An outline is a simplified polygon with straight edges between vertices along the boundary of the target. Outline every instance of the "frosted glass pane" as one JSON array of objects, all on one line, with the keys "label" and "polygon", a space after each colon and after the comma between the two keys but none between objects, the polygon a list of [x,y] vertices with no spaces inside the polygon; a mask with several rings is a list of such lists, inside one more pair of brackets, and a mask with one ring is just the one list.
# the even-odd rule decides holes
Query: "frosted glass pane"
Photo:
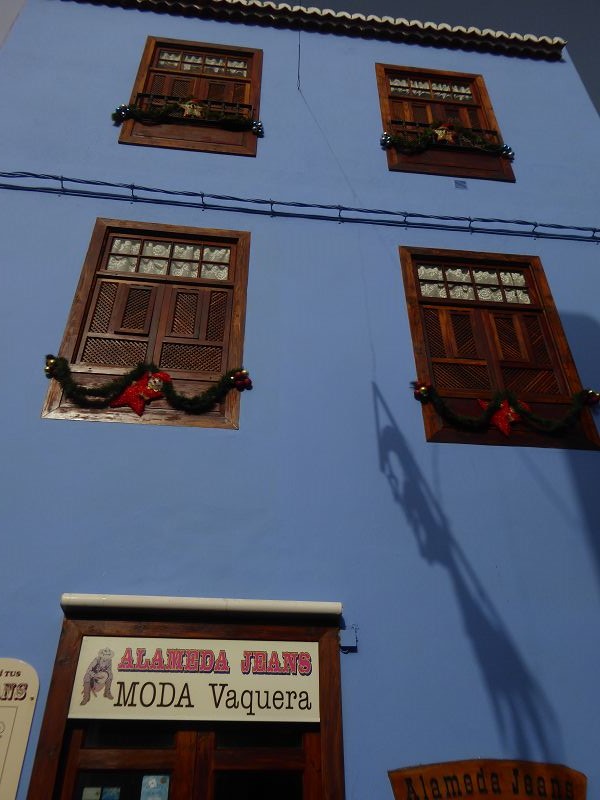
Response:
[{"label": "frosted glass pane", "polygon": [[446,83],[440,83],[432,82],[432,86],[433,96],[438,99],[446,99],[451,98],[451,89],[450,84]]},{"label": "frosted glass pane", "polygon": [[389,82],[390,82],[390,88],[392,93],[401,94],[405,95],[410,93],[408,80],[404,79],[395,78],[391,78]]},{"label": "frosted glass pane", "polygon": [[205,247],[204,250],[203,261],[214,261],[218,262],[229,263],[230,257],[230,248],[225,248]]},{"label": "frosted glass pane", "polygon": [[171,252],[171,243],[148,241],[144,243],[143,255],[147,256],[164,257],[169,257]]},{"label": "frosted glass pane", "polygon": [[160,66],[165,66],[173,68],[177,68],[181,59],[181,53],[165,51],[161,51],[159,56],[159,60],[158,62]]},{"label": "frosted glass pane", "polygon": [[445,271],[446,277],[449,281],[462,282],[471,282],[471,277],[468,269],[464,268],[447,268]]},{"label": "frosted glass pane", "polygon": [[479,283],[485,284],[489,284],[498,285],[498,274],[494,271],[474,270],[474,276],[475,280]]},{"label": "frosted glass pane", "polygon": [[200,258],[200,253],[201,249],[199,246],[189,245],[182,245],[174,244],[173,257],[179,259],[193,259],[198,261]]},{"label": "frosted glass pane", "polygon": [[229,59],[227,63],[228,65],[227,70],[229,74],[243,76],[247,76],[247,62],[243,60],[237,60]]},{"label": "frosted glass pane", "polygon": [[454,98],[455,100],[464,101],[469,101],[472,99],[472,95],[471,88],[467,85],[453,85],[452,90],[453,88]]},{"label": "frosted glass pane", "polygon": [[167,269],[168,261],[164,260],[156,259],[142,258],[140,261],[140,272],[147,274],[159,274],[163,275],[167,273]]},{"label": "frosted glass pane", "polygon": [[447,296],[445,285],[442,283],[432,283],[420,282],[421,295],[425,297],[446,298]]},{"label": "frosted glass pane", "polygon": [[183,66],[182,64],[183,71],[194,71],[196,72],[201,71],[202,67],[203,57],[200,55],[194,55],[188,54],[183,56]]},{"label": "frosted glass pane", "polygon": [[506,286],[525,286],[526,284],[525,278],[523,274],[519,272],[501,272],[500,276],[502,284]]},{"label": "frosted glass pane", "polygon": [[216,280],[228,280],[228,266],[221,266],[214,264],[202,264],[201,271],[201,277]]},{"label": "frosted glass pane", "polygon": [[111,255],[108,260],[107,269],[112,271],[129,272],[136,272],[137,258],[135,257],[119,256]]},{"label": "frosted glass pane", "polygon": [[490,302],[503,302],[503,298],[501,290],[490,287],[477,286],[477,291],[478,299],[483,301]]},{"label": "frosted glass pane", "polygon": [[418,277],[422,279],[437,280],[442,280],[443,276],[442,270],[438,267],[432,266],[418,265]]},{"label": "frosted glass pane", "polygon": [[115,238],[110,252],[122,254],[138,254],[141,246],[141,242],[137,240]]},{"label": "frosted glass pane", "polygon": [[225,72],[226,60],[223,58],[213,57],[207,56],[205,59],[205,71],[213,73],[220,73]]},{"label": "frosted glass pane", "polygon": [[459,300],[475,300],[474,290],[472,285],[466,284],[449,284],[449,293],[451,298]]},{"label": "frosted glass pane", "polygon": [[177,261],[175,260],[171,262],[170,275],[193,278],[198,277],[198,263],[187,261]]},{"label": "frosted glass pane", "polygon": [[505,291],[507,302],[511,303],[515,303],[530,304],[531,300],[529,294],[527,290],[515,289],[507,289]]}]

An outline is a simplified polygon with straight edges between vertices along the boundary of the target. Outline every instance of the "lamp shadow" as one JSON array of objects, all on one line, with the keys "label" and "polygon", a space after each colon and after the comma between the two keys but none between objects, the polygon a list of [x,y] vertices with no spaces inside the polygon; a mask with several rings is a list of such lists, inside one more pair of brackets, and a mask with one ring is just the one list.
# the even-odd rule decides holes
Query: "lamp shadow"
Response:
[{"label": "lamp shadow", "polygon": [[[571,472],[574,489],[579,500],[577,507],[582,517],[577,522],[584,530],[592,556],[598,582],[600,585],[600,503],[598,499],[597,473],[596,462],[598,453],[572,451],[566,450],[565,456]],[[600,381],[597,350],[589,343],[598,342],[600,335],[600,326],[596,320],[582,314],[562,313],[561,319],[569,340],[577,348],[576,355],[577,368],[584,386],[598,390]],[[600,430],[600,416],[597,412],[595,416],[596,426]]]},{"label": "lamp shadow", "polygon": [[548,701],[516,647],[507,629],[452,532],[449,522],[435,496],[420,470],[390,410],[377,386],[373,383],[374,407],[379,449],[380,469],[387,479],[394,499],[403,513],[414,535],[419,553],[428,564],[441,566],[448,574],[462,615],[464,626],[488,693],[502,743],[513,758],[529,760],[561,760],[563,747],[557,720]]}]

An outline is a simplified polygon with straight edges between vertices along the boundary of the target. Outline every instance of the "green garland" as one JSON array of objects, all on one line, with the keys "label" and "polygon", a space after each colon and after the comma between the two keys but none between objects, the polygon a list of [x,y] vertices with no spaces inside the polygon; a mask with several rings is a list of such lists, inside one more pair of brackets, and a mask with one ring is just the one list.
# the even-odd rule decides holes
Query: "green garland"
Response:
[{"label": "green garland", "polygon": [[123,104],[117,107],[111,117],[116,126],[127,120],[132,119],[146,124],[175,123],[186,123],[210,125],[233,131],[251,131],[259,137],[264,136],[263,123],[239,114],[226,114],[197,106],[201,113],[197,115],[180,116],[179,114],[189,104],[185,102],[166,103],[163,107],[145,109],[135,104],[127,105]]},{"label": "green garland", "polygon": [[571,407],[561,419],[550,419],[539,416],[522,404],[512,392],[508,391],[497,392],[479,416],[460,415],[454,411],[437,392],[433,386],[415,381],[412,383],[415,399],[424,405],[430,403],[443,420],[451,425],[462,430],[475,432],[484,430],[490,425],[492,418],[501,408],[504,401],[508,401],[509,407],[520,416],[520,421],[537,431],[551,435],[563,435],[576,424],[584,408],[599,405],[600,393],[590,389],[583,389],[571,397]]},{"label": "green garland", "polygon": [[[140,363],[137,367],[113,380],[98,386],[89,387],[75,382],[68,362],[65,358],[46,355],[45,376],[55,379],[61,386],[67,398],[80,407],[101,409],[106,408],[135,382],[142,378],[147,374],[158,373],[158,369],[153,363]],[[191,397],[180,394],[174,389],[170,380],[163,380],[160,390],[171,407],[188,414],[203,414],[213,409],[215,405],[223,401],[231,390],[243,391],[252,389],[252,383],[246,370],[239,368],[230,370],[221,377],[218,382],[202,393]]]},{"label": "green garland", "polygon": [[[497,155],[512,161],[514,157],[514,152],[511,147],[505,144],[493,144],[470,129],[452,124],[441,122],[433,122],[415,135],[404,132],[398,132],[391,134],[386,131],[381,135],[380,144],[384,149],[393,148],[405,154],[413,154],[423,152],[435,145],[460,147],[470,149],[476,149],[493,155]],[[443,129],[455,137],[457,141],[450,141],[440,136],[435,132]]]}]

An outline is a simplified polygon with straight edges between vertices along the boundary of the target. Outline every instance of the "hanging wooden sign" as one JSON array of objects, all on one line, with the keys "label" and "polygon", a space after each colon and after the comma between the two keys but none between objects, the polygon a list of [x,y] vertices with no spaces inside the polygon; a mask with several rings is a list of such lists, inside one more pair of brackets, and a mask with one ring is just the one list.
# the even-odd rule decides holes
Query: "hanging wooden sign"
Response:
[{"label": "hanging wooden sign", "polygon": [[587,780],[585,775],[562,765],[524,761],[487,759],[468,760],[416,766],[395,770],[388,772],[396,800],[585,800]]},{"label": "hanging wooden sign", "polygon": [[0,797],[4,800],[15,800],[24,757],[31,726],[39,685],[37,673],[32,666],[20,660],[9,658],[0,658]]}]

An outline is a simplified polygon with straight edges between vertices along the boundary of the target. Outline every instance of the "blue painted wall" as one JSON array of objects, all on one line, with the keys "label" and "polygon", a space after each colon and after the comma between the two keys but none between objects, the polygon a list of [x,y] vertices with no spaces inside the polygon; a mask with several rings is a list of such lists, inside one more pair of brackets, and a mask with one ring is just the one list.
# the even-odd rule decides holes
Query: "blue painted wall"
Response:
[{"label": "blue painted wall", "polygon": [[[6,383],[1,399],[4,547],[0,565],[2,654],[31,662],[40,674],[41,692],[19,797],[25,794],[60,627],[60,593],[82,592],[341,600],[346,623],[359,626],[359,653],[342,656],[346,789],[348,800],[391,800],[386,770],[411,764],[482,756],[563,762],[589,775],[589,797],[600,791],[598,758],[600,521],[596,453],[426,444],[419,410],[408,387],[415,370],[397,252],[398,244],[540,255],[584,384],[599,386],[598,247],[592,244],[351,225],[0,190],[3,289],[0,304]],[[0,132],[0,168],[217,193],[443,214],[515,218],[579,225],[597,224],[599,120],[567,56],[558,63],[206,21],[49,0],[28,0],[0,54],[0,88],[5,116]],[[255,381],[255,392],[243,396],[240,431],[228,431],[39,420],[44,393],[43,354],[58,348],[93,225],[98,216],[252,232],[244,359]],[[118,145],[109,113],[128,96],[148,34],[264,49],[261,117],[267,130],[256,159]],[[379,62],[483,74],[505,139],[516,150],[515,184],[468,180],[466,191],[455,189],[453,178],[390,173],[378,144],[381,127],[373,64]],[[299,41],[301,92],[297,87]]]}]

